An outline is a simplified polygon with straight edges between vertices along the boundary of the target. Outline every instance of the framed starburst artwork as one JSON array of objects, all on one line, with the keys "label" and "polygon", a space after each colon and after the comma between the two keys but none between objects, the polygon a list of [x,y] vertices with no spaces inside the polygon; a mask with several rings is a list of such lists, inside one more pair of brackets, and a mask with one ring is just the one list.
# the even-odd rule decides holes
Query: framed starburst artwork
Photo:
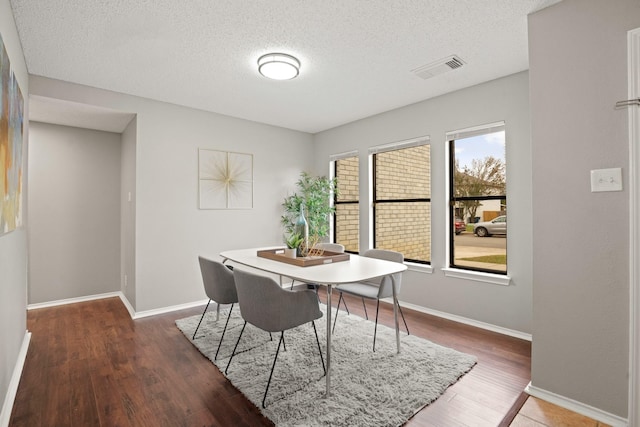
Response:
[{"label": "framed starburst artwork", "polygon": [[253,209],[253,155],[249,154],[205,149],[199,149],[199,209]]}]

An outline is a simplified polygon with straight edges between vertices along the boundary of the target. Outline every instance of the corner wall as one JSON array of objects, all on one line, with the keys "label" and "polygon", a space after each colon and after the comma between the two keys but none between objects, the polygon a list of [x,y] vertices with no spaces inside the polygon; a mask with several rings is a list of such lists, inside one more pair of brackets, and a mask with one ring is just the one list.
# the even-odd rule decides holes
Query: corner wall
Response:
[{"label": "corner wall", "polygon": [[[24,226],[0,237],[0,402],[4,403],[0,417],[0,424],[10,417],[11,405],[18,383],[12,383],[14,374],[19,375],[16,369],[22,363],[18,359],[27,331],[26,327],[27,285],[27,236],[26,225],[23,221]],[[29,85],[26,67],[9,0],[0,0],[0,32],[14,73],[18,81],[25,102],[23,146],[23,176],[27,176],[28,107]],[[23,184],[23,220],[26,221],[26,204],[28,188],[26,179]],[[11,398],[11,403],[6,399]]]},{"label": "corner wall", "polygon": [[133,309],[136,310],[135,279],[135,226],[136,214],[135,210],[136,190],[135,178],[136,174],[137,118],[133,118],[121,136],[121,176],[120,205],[121,209],[120,228],[120,240],[121,244],[120,251],[121,259],[120,263],[121,275],[120,289]]},{"label": "corner wall", "polygon": [[[198,254],[218,260],[220,251],[242,248],[282,244],[281,214],[283,198],[293,191],[301,170],[309,170],[312,163],[312,136],[308,134],[161,102],[30,75],[31,90],[34,95],[82,103],[136,114],[135,173],[135,190],[132,195],[135,213],[135,230],[134,255],[128,255],[135,263],[134,271],[135,303],[136,314],[206,299],[197,260]],[[254,209],[202,210],[198,208],[198,148],[254,154]]]},{"label": "corner wall", "polygon": [[[532,386],[623,418],[627,416],[629,337],[629,202],[628,180],[629,159],[627,111],[614,109],[616,101],[627,99],[627,31],[640,26],[640,3],[636,0],[605,2],[598,0],[566,0],[529,16],[529,34],[533,164],[533,252],[534,256]],[[590,189],[590,170],[622,167],[624,191],[618,192],[592,193]]]}]

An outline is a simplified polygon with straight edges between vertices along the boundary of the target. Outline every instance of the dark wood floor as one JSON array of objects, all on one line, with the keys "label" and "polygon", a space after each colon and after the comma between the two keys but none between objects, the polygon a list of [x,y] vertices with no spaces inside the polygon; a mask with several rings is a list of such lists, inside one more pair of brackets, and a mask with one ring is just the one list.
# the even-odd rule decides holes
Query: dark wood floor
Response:
[{"label": "dark wood floor", "polygon": [[[273,425],[228,382],[215,366],[198,352],[183,336],[173,322],[177,319],[202,312],[203,307],[140,319],[133,321],[118,297],[28,311],[28,329],[33,333],[9,426],[250,426]],[[410,310],[404,309],[411,333],[445,346],[476,355],[480,361],[472,370],[435,402],[418,413],[408,422],[407,426],[444,427],[467,426],[498,426],[530,380],[530,343]],[[393,322],[391,306],[381,303],[381,322],[390,326]],[[363,315],[361,301],[349,298],[349,307],[354,314]],[[368,306],[369,313],[376,312],[373,304]]]}]

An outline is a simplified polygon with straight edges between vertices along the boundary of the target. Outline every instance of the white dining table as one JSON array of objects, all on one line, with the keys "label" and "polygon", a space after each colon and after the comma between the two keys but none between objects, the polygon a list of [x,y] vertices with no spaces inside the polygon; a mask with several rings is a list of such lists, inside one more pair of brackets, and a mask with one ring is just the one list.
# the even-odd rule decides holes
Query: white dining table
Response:
[{"label": "white dining table", "polygon": [[[228,261],[255,269],[300,281],[306,283],[315,283],[326,287],[327,300],[326,331],[326,358],[327,362],[326,387],[326,396],[330,396],[331,380],[331,350],[332,346],[331,337],[331,307],[332,287],[342,284],[362,281],[402,272],[408,268],[405,264],[350,254],[349,260],[311,266],[299,266],[258,256],[258,250],[282,249],[278,247],[270,247],[268,248],[256,248],[224,251],[220,253],[224,263]],[[397,294],[395,279],[392,275],[393,305],[396,336],[397,352],[400,353],[400,343],[398,317]]]}]

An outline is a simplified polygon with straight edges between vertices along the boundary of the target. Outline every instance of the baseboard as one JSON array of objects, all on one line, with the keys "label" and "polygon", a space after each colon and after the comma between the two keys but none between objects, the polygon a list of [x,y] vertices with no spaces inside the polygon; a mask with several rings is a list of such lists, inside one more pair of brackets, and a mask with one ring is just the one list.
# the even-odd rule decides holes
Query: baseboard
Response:
[{"label": "baseboard", "polygon": [[[49,307],[113,297],[119,297],[129,312],[132,319],[137,319],[186,309],[206,304],[208,300],[207,299],[171,306],[137,312],[132,307],[126,297],[121,291],[74,298],[43,303],[31,304],[27,306],[27,310]],[[446,319],[502,334],[529,341],[533,340],[531,334],[529,334],[455,315],[404,302],[401,302],[402,307],[406,307],[410,309]],[[291,286],[291,282],[282,282],[281,286],[288,289]],[[391,304],[391,299],[384,299],[380,300]],[[300,282],[295,286],[306,284]]]},{"label": "baseboard", "polygon": [[29,304],[27,306],[27,310],[39,309],[75,303],[107,298],[114,297],[119,297],[122,293],[119,291],[115,292],[112,292],[100,294],[78,297],[59,300],[41,303]]},{"label": "baseboard", "polygon": [[613,427],[627,427],[628,423],[627,419],[614,415],[588,405],[537,387],[533,386],[529,383],[525,389],[526,393],[537,398],[541,399],[574,412],[580,414],[609,425]]},{"label": "baseboard", "polygon": [[0,427],[8,427],[10,420],[13,407],[17,393],[20,380],[26,359],[31,336],[30,332],[26,331],[11,378],[7,392],[4,401],[0,415]]},{"label": "baseboard", "polygon": [[[528,341],[532,341],[532,335],[527,333],[522,332],[475,320],[452,314],[431,309],[416,305],[411,304],[401,301],[401,306],[404,307],[438,317],[483,329],[520,339]],[[391,304],[390,298],[387,302]]]},{"label": "baseboard", "polygon": [[208,298],[203,300],[187,303],[155,309],[136,312],[132,318],[137,319],[152,316],[169,313],[170,312],[191,308],[204,305],[208,302]]},{"label": "baseboard", "polygon": [[124,293],[122,292],[118,292],[118,295],[120,299],[129,313],[131,318],[134,319],[136,314],[134,309],[131,305],[128,299]]},{"label": "baseboard", "polygon": [[207,303],[208,299],[201,300],[182,304],[144,311],[136,312],[122,291],[116,291],[118,292],[113,292],[67,299],[60,300],[42,303],[31,304],[27,306],[27,310],[51,307],[75,303],[95,300],[114,297],[119,297],[128,311],[132,319],[136,319],[182,310],[203,305]]}]

